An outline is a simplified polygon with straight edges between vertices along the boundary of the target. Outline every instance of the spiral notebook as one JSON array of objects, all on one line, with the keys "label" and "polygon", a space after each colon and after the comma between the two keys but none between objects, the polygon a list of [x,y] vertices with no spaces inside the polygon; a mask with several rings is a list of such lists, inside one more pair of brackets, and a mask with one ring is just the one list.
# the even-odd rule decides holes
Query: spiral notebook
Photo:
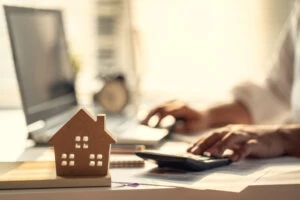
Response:
[{"label": "spiral notebook", "polygon": [[122,155],[112,154],[110,160],[110,168],[124,168],[139,167],[143,167],[145,163],[144,160],[139,157],[138,157],[135,155]]}]

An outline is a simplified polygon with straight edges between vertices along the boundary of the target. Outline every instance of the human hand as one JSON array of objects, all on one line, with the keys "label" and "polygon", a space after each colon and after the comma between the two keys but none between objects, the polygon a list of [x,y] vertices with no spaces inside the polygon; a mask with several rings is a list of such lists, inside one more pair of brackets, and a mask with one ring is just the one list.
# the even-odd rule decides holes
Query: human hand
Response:
[{"label": "human hand", "polygon": [[[187,151],[196,154],[208,154],[215,157],[229,157],[233,161],[237,161],[242,159],[246,157],[255,157],[259,158],[279,156],[285,154],[284,141],[284,137],[280,133],[276,127],[272,126],[231,125],[230,125],[224,127],[213,130],[209,133],[200,138],[197,142],[192,145]],[[232,154],[228,155],[224,155],[224,151],[228,149],[232,150]]]},{"label": "human hand", "polygon": [[173,116],[178,121],[180,119],[181,123],[176,124],[174,131],[184,133],[191,132],[195,132],[209,128],[208,127],[208,121],[205,112],[201,112],[194,109],[190,107],[185,103],[182,101],[177,100],[173,100],[168,102],[167,102],[151,110],[145,118],[141,122],[142,124],[149,125],[151,118],[156,117],[158,118],[157,121],[154,126],[159,126],[160,123],[163,119],[164,118],[169,115]]}]

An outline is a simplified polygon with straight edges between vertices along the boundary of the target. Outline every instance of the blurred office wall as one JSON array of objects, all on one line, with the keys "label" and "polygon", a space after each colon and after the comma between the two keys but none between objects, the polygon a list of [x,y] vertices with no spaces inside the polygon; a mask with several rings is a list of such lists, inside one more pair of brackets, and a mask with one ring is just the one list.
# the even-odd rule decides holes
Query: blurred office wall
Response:
[{"label": "blurred office wall", "polygon": [[199,99],[222,98],[230,87],[240,80],[259,76],[266,71],[268,59],[272,53],[276,43],[276,39],[293,5],[294,0],[219,0],[133,0],[133,8],[134,24],[139,33],[139,38],[143,60],[142,86],[145,96],[152,97],[162,96],[166,98],[194,98]]},{"label": "blurred office wall", "polygon": [[[242,79],[246,78],[250,75],[257,76],[266,69],[266,63],[275,45],[280,30],[295,0],[208,0],[132,0],[132,10],[133,24],[137,31],[139,47],[137,55],[141,56],[142,61],[139,67],[142,72],[141,77],[142,81],[143,95],[151,97],[160,95],[165,98],[179,97],[184,98],[218,98],[223,95],[230,86]],[[94,28],[89,17],[93,9],[90,4],[91,0],[0,0],[0,106],[19,106],[19,101],[11,54],[2,5],[7,4],[26,6],[56,8],[63,9],[65,13],[66,31],[69,46],[72,53],[79,58],[83,67],[88,68],[94,65],[91,57],[94,53],[92,47],[94,42],[89,31]]]}]

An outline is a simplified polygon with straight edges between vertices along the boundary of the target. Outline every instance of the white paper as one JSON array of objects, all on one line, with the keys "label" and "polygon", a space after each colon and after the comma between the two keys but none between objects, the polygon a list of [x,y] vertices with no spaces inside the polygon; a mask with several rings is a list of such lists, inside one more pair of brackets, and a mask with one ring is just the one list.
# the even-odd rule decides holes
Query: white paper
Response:
[{"label": "white paper", "polygon": [[[261,185],[265,176],[273,176],[294,171],[298,168],[300,169],[300,158],[284,157],[279,158],[269,159],[249,159],[234,163],[228,166],[213,169],[201,172],[185,172],[177,170],[165,169],[157,168],[157,164],[146,162],[146,167],[141,169],[115,169],[111,170],[112,180],[116,182],[122,182],[146,184],[154,185],[182,187],[193,189],[207,190],[205,189],[233,192],[240,192],[250,185],[254,185],[258,181]],[[169,142],[164,144],[161,150],[176,153],[182,152],[187,149],[188,144],[184,144],[180,142]]]},{"label": "white paper", "polygon": [[229,166],[217,168],[201,172],[185,172],[177,170],[173,170],[169,169],[168,170],[157,168],[155,164],[149,163],[147,164],[146,168],[138,170],[137,169],[133,170],[116,169],[112,169],[112,180],[116,182],[126,182],[155,185],[166,186],[185,187],[185,188],[206,190],[205,189],[225,191],[235,192],[239,192],[246,188],[249,185],[253,183],[262,176],[267,173],[269,169],[262,167],[254,161],[244,161],[237,163],[235,163]]}]

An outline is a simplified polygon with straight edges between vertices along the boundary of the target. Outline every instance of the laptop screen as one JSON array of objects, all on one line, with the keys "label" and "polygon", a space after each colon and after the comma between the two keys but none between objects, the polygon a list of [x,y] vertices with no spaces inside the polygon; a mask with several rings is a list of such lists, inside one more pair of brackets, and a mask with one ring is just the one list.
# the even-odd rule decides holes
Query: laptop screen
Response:
[{"label": "laptop screen", "polygon": [[16,72],[20,89],[24,111],[26,116],[27,124],[31,124],[40,120],[46,120],[61,113],[77,104],[74,88],[74,74],[67,48],[65,37],[61,12],[57,10],[49,10],[4,6],[11,44]]}]

